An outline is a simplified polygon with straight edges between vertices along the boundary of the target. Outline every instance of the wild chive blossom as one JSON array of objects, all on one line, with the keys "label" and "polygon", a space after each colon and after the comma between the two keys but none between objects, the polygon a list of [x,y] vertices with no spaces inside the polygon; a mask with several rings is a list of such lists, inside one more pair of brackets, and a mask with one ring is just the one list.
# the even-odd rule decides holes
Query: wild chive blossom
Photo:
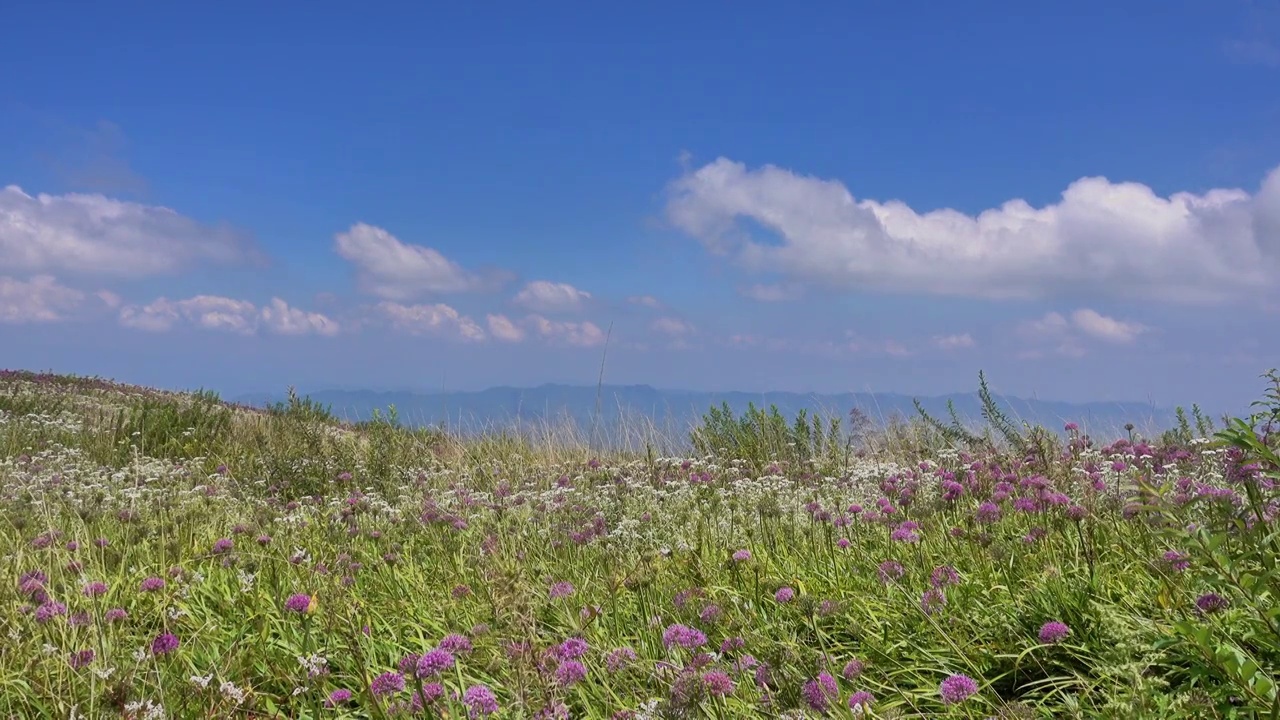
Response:
[{"label": "wild chive blossom", "polygon": [[954,704],[962,702],[978,691],[978,686],[975,680],[963,674],[957,674],[947,678],[939,685],[939,691],[944,703],[949,704]]},{"label": "wild chive blossom", "polygon": [[692,650],[706,644],[707,638],[705,634],[698,630],[681,624],[673,624],[664,631],[663,638],[664,645],[669,648],[674,645],[685,649]]},{"label": "wild chive blossom", "polygon": [[780,603],[787,603],[794,599],[795,591],[789,587],[782,587],[775,592],[775,600]]},{"label": "wild chive blossom", "polygon": [[549,595],[551,600],[554,600],[570,596],[575,592],[574,586],[570,583],[566,581],[560,581],[553,584],[550,588]]},{"label": "wild chive blossom", "polygon": [[941,610],[946,604],[946,598],[940,589],[933,587],[926,591],[923,595],[920,601],[920,606],[923,612],[927,615],[932,615]]},{"label": "wild chive blossom", "polygon": [[855,713],[868,711],[875,701],[874,695],[868,691],[863,690],[854,692],[850,697],[848,703],[849,708],[855,711]]},{"label": "wild chive blossom", "polygon": [[230,552],[233,548],[234,545],[232,540],[228,538],[221,538],[214,543],[212,550],[215,554],[224,554]]},{"label": "wild chive blossom", "polygon": [[127,619],[128,615],[124,609],[120,608],[111,608],[104,615],[106,621],[110,623],[118,622]]},{"label": "wild chive blossom", "polygon": [[891,559],[880,564],[878,568],[878,575],[882,583],[886,583],[901,579],[905,573],[905,570],[901,564]]},{"label": "wild chive blossom", "polygon": [[745,549],[740,549],[733,553],[732,558],[735,562],[744,562],[751,559],[751,554],[749,550]]},{"label": "wild chive blossom", "polygon": [[138,589],[142,592],[155,592],[161,590],[166,586],[166,582],[163,578],[154,576],[144,579],[140,584]]},{"label": "wild chive blossom", "polygon": [[606,670],[612,674],[620,671],[628,665],[636,660],[637,656],[633,649],[629,647],[621,647],[610,651],[606,657]]},{"label": "wild chive blossom", "polygon": [[313,599],[310,595],[303,593],[299,593],[290,596],[286,601],[284,605],[286,610],[299,614],[305,614],[312,611]]},{"label": "wild chive blossom", "polygon": [[92,649],[85,649],[70,653],[68,661],[71,669],[80,669],[92,663],[95,657],[95,651]]},{"label": "wild chive blossom", "polygon": [[1044,643],[1057,643],[1065,639],[1070,633],[1069,627],[1065,624],[1059,621],[1046,622],[1039,630],[1039,639]]},{"label": "wild chive blossom", "polygon": [[822,672],[814,679],[808,681],[802,686],[801,695],[806,704],[813,710],[825,713],[829,708],[832,702],[838,699],[839,691],[835,679],[828,673]]},{"label": "wild chive blossom", "polygon": [[841,673],[844,678],[851,681],[859,677],[863,673],[865,666],[863,662],[857,659],[852,659],[845,664]]},{"label": "wild chive blossom", "polygon": [[499,707],[496,697],[490,689],[483,685],[476,685],[467,689],[463,695],[463,702],[468,708],[469,717],[473,718],[487,715],[498,711]]},{"label": "wild chive blossom", "polygon": [[585,678],[587,672],[585,667],[580,661],[573,659],[568,659],[560,662],[555,672],[555,678],[558,684],[564,687],[568,687],[579,682]]},{"label": "wild chive blossom", "polygon": [[43,624],[47,623],[55,617],[67,614],[67,609],[65,605],[56,601],[49,601],[39,606],[35,613],[35,618],[39,623]]},{"label": "wild chive blossom", "polygon": [[704,623],[710,624],[716,622],[720,617],[722,613],[721,609],[717,606],[713,604],[704,607],[699,616],[700,620]]},{"label": "wild chive blossom", "polygon": [[471,652],[472,648],[472,643],[466,636],[456,633],[445,636],[439,643],[438,648],[442,649],[454,654],[465,654]]},{"label": "wild chive blossom", "polygon": [[1175,572],[1183,572],[1190,566],[1190,562],[1185,555],[1175,550],[1169,550],[1162,555],[1163,559]]},{"label": "wild chive blossom", "polygon": [[170,633],[162,633],[154,638],[151,644],[151,651],[153,655],[158,656],[164,655],[174,651],[180,646],[180,641],[178,637]]},{"label": "wild chive blossom", "polygon": [[708,694],[714,697],[723,697],[733,694],[735,688],[735,684],[729,675],[725,672],[721,670],[710,670],[702,675],[702,683]]},{"label": "wild chive blossom", "polygon": [[379,675],[372,681],[370,689],[375,697],[382,697],[400,692],[405,689],[405,679],[403,675],[398,672],[390,671]]},{"label": "wild chive blossom", "polygon": [[959,574],[953,567],[944,565],[936,567],[931,573],[930,582],[935,587],[940,588],[958,584],[960,580]]},{"label": "wild chive blossom", "polygon": [[999,521],[1001,517],[1001,511],[998,505],[992,502],[984,502],[978,508],[975,513],[975,519],[980,523],[989,524]]},{"label": "wild chive blossom", "polygon": [[94,581],[86,584],[82,591],[85,596],[91,598],[97,598],[104,594],[108,591],[108,587],[106,583],[101,581]]},{"label": "wild chive blossom", "polygon": [[455,658],[450,651],[441,648],[437,648],[422,655],[416,663],[417,676],[421,678],[432,677],[443,673],[453,668],[455,664]]},{"label": "wild chive blossom", "polygon": [[1226,609],[1229,604],[1228,600],[1222,596],[1214,592],[1210,592],[1201,595],[1196,599],[1195,603],[1198,609],[1203,613],[1208,614],[1220,611]]},{"label": "wild chive blossom", "polygon": [[578,659],[585,655],[589,648],[588,642],[580,638],[574,637],[566,640],[557,647],[556,652],[557,656],[562,659]]},{"label": "wild chive blossom", "polygon": [[325,706],[329,708],[335,708],[346,704],[351,701],[353,696],[351,691],[346,689],[338,689],[331,692],[325,702]]}]

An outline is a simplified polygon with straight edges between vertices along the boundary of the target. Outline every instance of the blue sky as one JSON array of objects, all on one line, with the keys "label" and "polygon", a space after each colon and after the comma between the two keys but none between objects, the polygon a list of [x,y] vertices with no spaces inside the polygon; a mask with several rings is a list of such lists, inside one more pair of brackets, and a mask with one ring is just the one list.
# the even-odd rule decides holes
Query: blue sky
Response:
[{"label": "blue sky", "polygon": [[1261,391],[1258,373],[1280,362],[1280,265],[1280,5],[1268,2],[1123,3],[964,3],[660,3],[620,9],[595,3],[416,3],[22,4],[6,9],[0,61],[0,364],[102,375],[159,386],[209,386],[232,392],[299,387],[476,388],[549,382],[594,383],[608,337],[607,381],[699,389],[878,390],[932,394],[973,388],[979,367],[1006,393],[1057,399],[1135,399],[1239,408]]}]

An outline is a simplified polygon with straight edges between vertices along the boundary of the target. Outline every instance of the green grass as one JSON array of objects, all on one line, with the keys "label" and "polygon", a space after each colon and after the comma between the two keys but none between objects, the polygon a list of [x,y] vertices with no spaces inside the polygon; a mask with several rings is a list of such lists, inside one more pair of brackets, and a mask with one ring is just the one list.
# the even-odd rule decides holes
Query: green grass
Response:
[{"label": "green grass", "polygon": [[[417,717],[466,717],[463,692],[484,685],[497,697],[500,717],[819,717],[810,704],[821,672],[836,685],[829,716],[850,718],[849,695],[870,691],[873,717],[1279,717],[1280,625],[1275,438],[1263,426],[1280,408],[1272,388],[1255,416],[1209,438],[1189,421],[1155,443],[1069,440],[992,417],[994,433],[958,433],[936,420],[847,428],[827,418],[784,419],[762,410],[738,418],[718,408],[691,434],[697,457],[668,459],[651,451],[597,456],[565,434],[461,439],[400,426],[393,415],[356,426],[339,423],[326,410],[298,397],[267,411],[227,406],[210,393],[180,395],[76,378],[8,373],[0,384],[0,712],[19,717],[408,717],[417,679],[386,698],[373,696],[374,679],[458,633],[472,645],[444,675],[421,680],[444,690]],[[567,685],[556,648],[571,637],[585,640],[585,679]],[[938,686],[959,673],[975,679],[979,691],[961,702],[944,704]],[[663,643],[670,625],[695,628],[707,641],[693,650]],[[1051,620],[1071,628],[1061,642],[1041,642],[1039,632]],[[150,645],[163,632],[180,638],[176,651],[156,656]],[[1225,609],[1203,613],[1195,603],[1210,591],[1227,600]],[[315,598],[310,612],[291,612],[284,602],[298,592]],[[960,581],[933,589],[936,568],[952,568]],[[623,647],[636,655],[626,667],[611,667]],[[901,578],[882,578],[888,560],[901,564]],[[339,689],[353,693],[350,702],[324,706]],[[732,679],[732,693],[714,694],[718,676]],[[165,578],[162,590],[140,591],[149,577]],[[107,584],[100,597],[85,594],[90,582]],[[556,583],[570,583],[573,593],[553,598]]]}]

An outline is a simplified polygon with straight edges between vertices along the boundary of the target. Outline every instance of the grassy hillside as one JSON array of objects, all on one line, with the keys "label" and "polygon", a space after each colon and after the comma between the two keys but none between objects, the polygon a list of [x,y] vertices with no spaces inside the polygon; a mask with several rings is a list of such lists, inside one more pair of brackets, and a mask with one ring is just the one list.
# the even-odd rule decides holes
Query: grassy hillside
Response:
[{"label": "grassy hillside", "polygon": [[1280,636],[1277,436],[1270,423],[1280,423],[1280,379],[1272,374],[1257,415],[1215,433],[1189,420],[1160,437],[1091,438],[1072,427],[1060,435],[994,415],[985,434],[928,413],[890,425],[722,409],[708,413],[688,439],[694,457],[667,457],[656,442],[637,442],[629,452],[600,453],[580,434],[551,425],[529,434],[459,438],[377,417],[359,424],[339,423],[322,405],[296,397],[265,410],[227,404],[210,393],[173,394],[92,379],[0,373],[0,537],[0,713],[20,717],[540,718],[801,717],[1279,717]]}]

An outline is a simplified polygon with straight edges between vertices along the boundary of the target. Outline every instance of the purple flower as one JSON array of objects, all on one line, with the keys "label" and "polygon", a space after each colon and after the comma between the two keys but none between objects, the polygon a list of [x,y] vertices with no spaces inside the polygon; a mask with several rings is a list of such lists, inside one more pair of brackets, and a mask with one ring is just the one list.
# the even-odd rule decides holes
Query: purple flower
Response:
[{"label": "purple flower", "polygon": [[557,647],[556,653],[560,659],[577,659],[583,657],[589,649],[588,643],[580,638],[574,637],[566,640]]},{"label": "purple flower", "polygon": [[1070,633],[1070,628],[1065,624],[1059,621],[1046,622],[1039,630],[1039,639],[1044,643],[1057,643],[1065,639]]},{"label": "purple flower", "polygon": [[801,695],[806,704],[815,711],[825,713],[829,708],[831,703],[839,698],[839,691],[835,679],[828,673],[822,672],[815,678],[806,682],[801,688]]},{"label": "purple flower", "polygon": [[284,605],[286,610],[299,614],[305,614],[311,612],[313,599],[310,595],[303,593],[298,593],[290,596],[286,601]]},{"label": "purple flower", "polygon": [[451,652],[442,648],[436,648],[426,653],[419,658],[416,663],[417,676],[421,678],[432,677],[452,669],[455,664],[455,658]]},{"label": "purple flower", "polygon": [[108,587],[106,583],[101,581],[94,581],[85,585],[82,591],[85,596],[91,598],[97,598],[104,594],[108,591]]},{"label": "purple flower", "polygon": [[722,697],[730,695],[735,691],[735,684],[729,675],[725,672],[721,670],[710,670],[703,674],[702,679],[702,683],[708,694],[714,697]]},{"label": "purple flower", "polygon": [[558,684],[564,687],[568,687],[584,679],[587,672],[585,666],[579,661],[575,659],[568,659],[560,662],[555,672],[555,678]]},{"label": "purple flower", "polygon": [[717,605],[711,604],[703,608],[699,616],[700,620],[704,623],[709,624],[716,622],[720,617],[722,613],[721,609]]},{"label": "purple flower", "polygon": [[784,586],[776,591],[775,596],[775,600],[780,603],[788,603],[795,598],[795,592],[792,588]]},{"label": "purple flower", "polygon": [[861,660],[853,659],[847,662],[844,666],[841,673],[844,678],[851,681],[859,677],[863,673],[865,666]]},{"label": "purple flower", "polygon": [[228,538],[221,538],[215,542],[212,548],[212,552],[216,554],[224,554],[231,551],[234,545],[232,540]]},{"label": "purple flower", "polygon": [[174,651],[180,646],[180,640],[176,635],[169,633],[162,633],[154,638],[151,644],[151,651],[153,655],[158,656],[164,655]]},{"label": "purple flower", "polygon": [[468,708],[469,716],[473,718],[497,712],[499,708],[497,700],[493,692],[487,687],[483,685],[476,685],[469,688],[464,692],[463,701]]},{"label": "purple flower", "polygon": [[139,590],[142,592],[155,592],[161,590],[166,586],[166,582],[162,577],[153,576],[144,579],[139,586]]},{"label": "purple flower", "polygon": [[673,624],[664,631],[663,638],[664,645],[668,648],[676,646],[691,650],[706,644],[707,638],[705,634],[698,630],[681,624]]},{"label": "purple flower", "polygon": [[848,704],[849,708],[856,712],[868,710],[874,704],[875,700],[874,695],[868,691],[863,690],[852,693],[849,699]]},{"label": "purple flower", "polygon": [[554,600],[570,596],[575,592],[574,586],[570,583],[566,581],[560,581],[551,585],[549,593],[550,599]]},{"label": "purple flower", "polygon": [[400,672],[388,671],[377,676],[371,683],[371,690],[375,697],[382,697],[403,691],[405,688],[405,678]]},{"label": "purple flower", "polygon": [[1190,566],[1190,562],[1185,555],[1175,550],[1169,550],[1162,555],[1163,559],[1175,572],[1183,572]]},{"label": "purple flower", "polygon": [[960,703],[978,691],[978,686],[975,680],[963,674],[948,676],[940,685],[939,691],[944,703],[949,704]]},{"label": "purple flower", "polygon": [[448,651],[454,654],[465,654],[471,652],[472,648],[472,642],[464,635],[454,633],[446,636],[439,643],[438,648]]},{"label": "purple flower", "polygon": [[1198,609],[1203,613],[1208,614],[1220,611],[1226,609],[1229,604],[1228,600],[1222,596],[1214,592],[1210,592],[1201,595],[1196,599],[1195,603]]},{"label": "purple flower", "polygon": [[351,691],[346,689],[337,689],[330,693],[324,705],[329,708],[335,708],[350,702],[353,696]]},{"label": "purple flower", "polygon": [[631,647],[620,647],[609,652],[606,657],[606,669],[610,674],[618,672],[637,659],[637,655]]},{"label": "purple flower", "polygon": [[749,550],[745,549],[741,549],[733,552],[732,559],[736,562],[744,562],[751,559],[751,554]]},{"label": "purple flower", "polygon": [[122,621],[128,618],[128,614],[123,608],[110,608],[105,614],[105,620],[110,623]]},{"label": "purple flower", "polygon": [[47,623],[55,617],[67,614],[67,609],[65,605],[56,601],[49,601],[39,606],[35,613],[35,618],[39,623],[43,624]]},{"label": "purple flower", "polygon": [[920,601],[920,606],[923,612],[927,615],[932,615],[941,610],[946,604],[946,596],[938,587],[932,587],[924,593]]},{"label": "purple flower", "polygon": [[878,575],[881,582],[887,583],[901,579],[905,573],[903,566],[895,560],[888,560],[878,565]]},{"label": "purple flower", "polygon": [[998,505],[992,502],[984,502],[978,508],[975,513],[975,519],[980,523],[989,524],[999,521],[1001,517],[1001,511]]},{"label": "purple flower", "polygon": [[71,668],[76,669],[80,669],[92,663],[95,657],[95,651],[92,649],[84,649],[70,653],[68,661]]},{"label": "purple flower", "polygon": [[935,587],[940,588],[958,584],[960,581],[959,573],[951,566],[944,565],[936,567],[931,573],[930,582]]}]

